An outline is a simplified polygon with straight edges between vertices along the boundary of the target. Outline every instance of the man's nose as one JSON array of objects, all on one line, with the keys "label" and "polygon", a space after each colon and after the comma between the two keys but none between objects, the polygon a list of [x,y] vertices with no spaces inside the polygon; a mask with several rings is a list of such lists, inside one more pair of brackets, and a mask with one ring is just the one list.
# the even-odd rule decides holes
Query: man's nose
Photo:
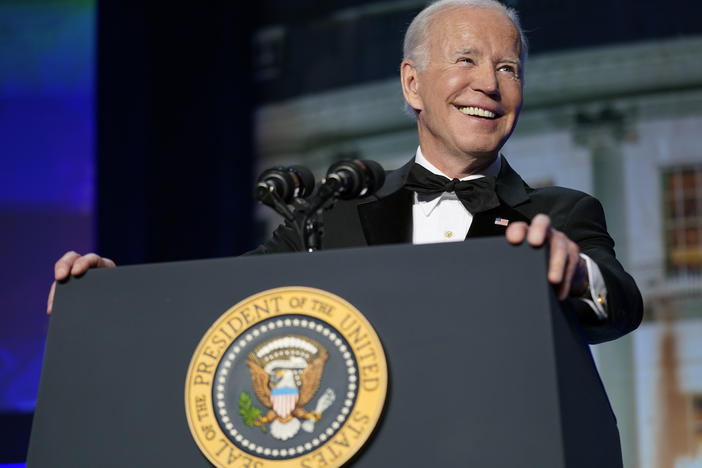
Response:
[{"label": "man's nose", "polygon": [[499,88],[496,72],[491,64],[476,67],[474,75],[470,85],[473,90],[481,92],[495,99],[499,97]]}]

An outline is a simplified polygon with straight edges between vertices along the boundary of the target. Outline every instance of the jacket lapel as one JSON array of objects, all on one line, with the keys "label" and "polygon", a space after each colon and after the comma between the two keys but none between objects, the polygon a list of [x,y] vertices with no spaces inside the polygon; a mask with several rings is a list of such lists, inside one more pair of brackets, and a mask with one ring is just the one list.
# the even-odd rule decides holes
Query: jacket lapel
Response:
[{"label": "jacket lapel", "polygon": [[529,187],[523,180],[511,167],[504,156],[502,156],[500,170],[496,182],[496,192],[501,201],[508,206],[513,208],[530,200],[527,190]]},{"label": "jacket lapel", "polygon": [[373,245],[412,242],[412,191],[401,189],[392,194],[376,201],[367,203],[359,206],[359,215],[365,237],[368,245]]},{"label": "jacket lapel", "polygon": [[414,157],[408,163],[396,170],[388,173],[385,183],[372,200],[360,203],[357,208],[365,239],[368,245],[373,245],[399,243],[412,243],[412,192],[402,188],[405,182],[410,169],[414,163]]},{"label": "jacket lapel", "polygon": [[514,207],[529,201],[529,197],[526,190],[527,186],[518,174],[509,165],[506,158],[502,157],[500,171],[497,178],[495,188],[501,204],[496,208],[475,214],[466,238],[504,235],[507,226],[495,223],[498,218],[509,222],[520,221],[531,222],[528,218],[518,211]]}]

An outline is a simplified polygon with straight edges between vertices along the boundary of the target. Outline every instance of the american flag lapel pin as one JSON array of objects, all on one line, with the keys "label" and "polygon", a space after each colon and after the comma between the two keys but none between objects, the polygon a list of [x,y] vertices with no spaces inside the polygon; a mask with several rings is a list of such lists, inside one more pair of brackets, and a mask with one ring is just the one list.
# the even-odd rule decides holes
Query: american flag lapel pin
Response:
[{"label": "american flag lapel pin", "polygon": [[504,218],[496,217],[494,223],[497,225],[506,226],[509,224],[509,220]]}]

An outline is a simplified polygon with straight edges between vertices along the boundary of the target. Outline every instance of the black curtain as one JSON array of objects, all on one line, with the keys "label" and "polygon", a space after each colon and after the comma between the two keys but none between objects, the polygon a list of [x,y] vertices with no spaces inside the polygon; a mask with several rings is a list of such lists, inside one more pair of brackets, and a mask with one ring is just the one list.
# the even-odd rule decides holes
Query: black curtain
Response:
[{"label": "black curtain", "polygon": [[252,187],[253,173],[251,60],[250,55],[251,21],[231,2],[191,2],[162,4],[151,2],[100,2],[98,7],[97,86],[97,167],[96,235],[98,252],[124,264],[235,255],[252,248]]}]

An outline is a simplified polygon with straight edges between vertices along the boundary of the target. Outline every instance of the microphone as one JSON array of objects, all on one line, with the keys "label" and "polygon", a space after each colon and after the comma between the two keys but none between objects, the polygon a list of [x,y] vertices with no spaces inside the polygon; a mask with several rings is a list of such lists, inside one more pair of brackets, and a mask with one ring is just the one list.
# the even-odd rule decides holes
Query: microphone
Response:
[{"label": "microphone", "polygon": [[383,185],[385,178],[385,172],[380,164],[371,160],[348,160],[335,163],[328,169],[326,177],[321,186],[330,186],[334,191],[334,196],[345,200],[372,195]]},{"label": "microphone", "polygon": [[265,170],[259,177],[255,189],[255,195],[258,200],[271,207],[286,219],[288,225],[298,234],[301,244],[309,252],[321,249],[323,230],[323,210],[329,208],[335,199],[340,198],[346,200],[373,195],[385,182],[385,172],[379,163],[369,160],[346,160],[335,163],[328,169],[326,176],[315,192],[314,176],[308,169],[300,166],[284,167],[280,166]]},{"label": "microphone", "polygon": [[314,188],[315,184],[314,176],[310,170],[302,166],[293,166],[287,167],[279,166],[263,171],[259,177],[255,189],[255,195],[258,200],[266,203],[272,193],[276,194],[283,203],[291,203],[295,198],[303,198],[311,194]]},{"label": "microphone", "polygon": [[383,185],[385,178],[385,172],[379,163],[369,160],[345,160],[333,164],[329,169],[325,178],[309,201],[308,212],[313,213],[324,206],[329,199],[340,198],[345,200],[372,195]]}]

